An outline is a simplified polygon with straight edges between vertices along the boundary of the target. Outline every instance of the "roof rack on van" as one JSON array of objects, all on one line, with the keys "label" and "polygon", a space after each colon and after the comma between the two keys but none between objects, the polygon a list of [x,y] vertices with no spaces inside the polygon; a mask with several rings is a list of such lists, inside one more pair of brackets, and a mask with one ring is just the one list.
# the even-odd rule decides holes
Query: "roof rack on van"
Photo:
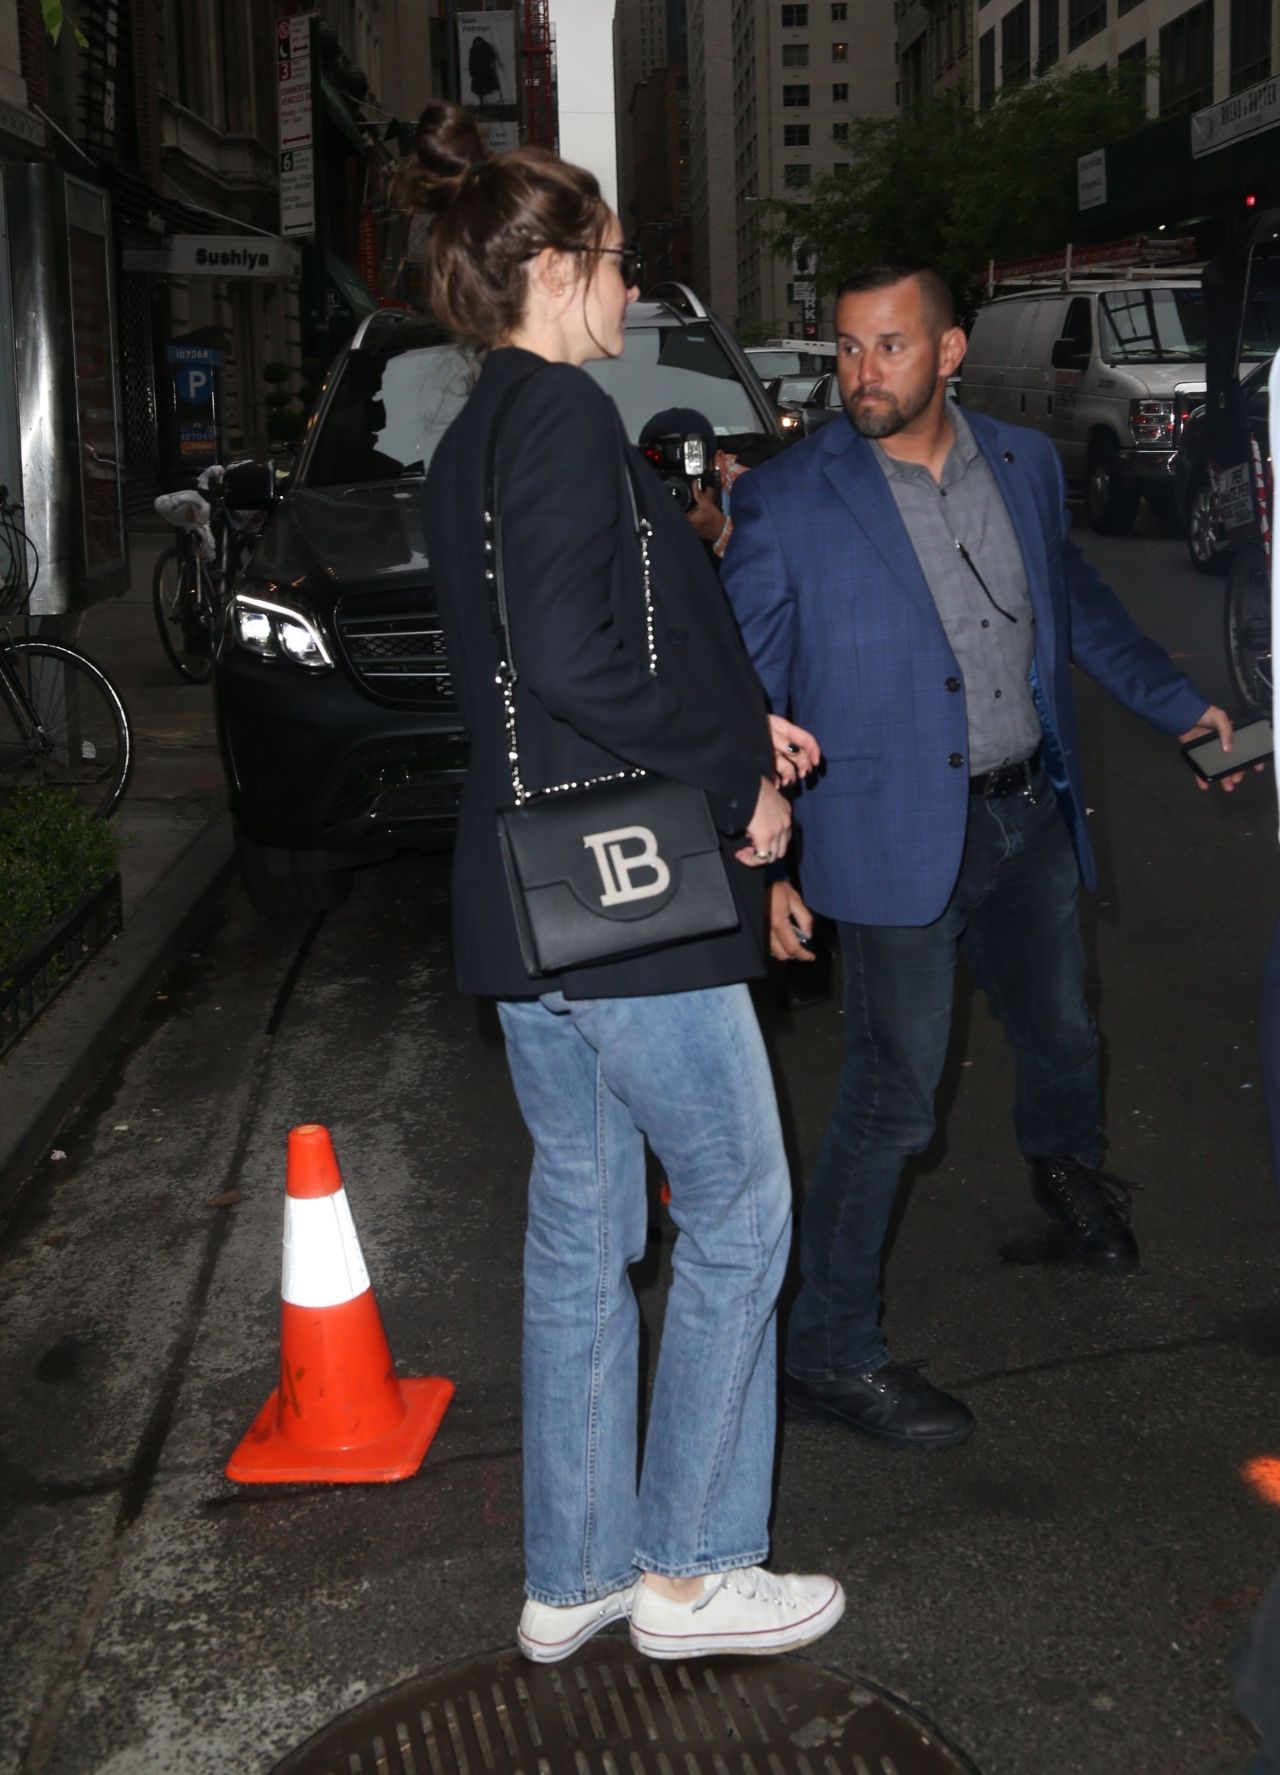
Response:
[{"label": "roof rack on van", "polygon": [[1115,242],[1077,246],[1069,242],[1062,253],[1053,253],[998,263],[991,259],[982,278],[989,298],[998,287],[1029,287],[1042,286],[1071,289],[1073,278],[1132,280],[1150,278],[1198,280],[1204,265],[1193,261],[1196,240],[1189,236],[1172,237],[1157,235],[1132,237]]},{"label": "roof rack on van", "polygon": [[806,352],[821,356],[834,356],[838,348],[834,341],[806,339],[793,336],[776,336],[765,339],[764,346],[750,349],[789,349],[801,352]]},{"label": "roof rack on van", "polygon": [[662,302],[690,319],[709,319],[707,307],[688,285],[674,281],[665,281],[643,291],[643,300]]}]

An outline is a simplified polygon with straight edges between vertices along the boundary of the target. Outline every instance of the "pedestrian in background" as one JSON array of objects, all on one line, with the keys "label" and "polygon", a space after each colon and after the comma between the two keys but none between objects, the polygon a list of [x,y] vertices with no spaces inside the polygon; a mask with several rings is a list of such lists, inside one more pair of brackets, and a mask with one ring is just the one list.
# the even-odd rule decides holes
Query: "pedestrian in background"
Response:
[{"label": "pedestrian in background", "polygon": [[[451,671],[472,747],[453,865],[453,919],[459,987],[497,1000],[513,1082],[534,1146],[524,1263],[523,1432],[526,1593],[517,1642],[536,1661],[562,1659],[608,1622],[627,1618],[636,1648],[656,1657],[806,1645],[838,1621],[845,1599],[834,1579],[765,1573],[776,1411],[775,1304],[789,1252],[790,1190],[771,1079],[745,981],[763,971],[762,866],[786,853],[791,813],[774,780],[811,764],[809,736],[769,719],[720,586],[689,526],[629,444],[613,404],[580,366],[622,352],[632,259],[593,176],[535,148],[488,157],[467,114],[442,106],[437,128],[417,144],[420,200],[433,211],[427,274],[438,318],[482,360],[473,392],[434,456],[426,486],[426,522]],[[570,783],[637,766],[704,790],[719,828],[741,920],[735,930],[638,956],[534,978],[524,964],[498,846],[497,814],[512,802],[512,776],[484,556],[486,459],[501,407],[497,486],[523,777],[534,787]],[[667,1173],[677,1240],[640,1477],[637,1485],[638,1311],[628,1273],[646,1245],[645,1138]],[[650,671],[643,574],[632,496],[651,529],[656,674]]]},{"label": "pedestrian in background", "polygon": [[799,800],[801,893],[784,881],[770,887],[773,953],[798,960],[813,907],[839,922],[844,972],[844,1058],[836,1102],[804,1204],[800,1240],[803,1286],[788,1323],[785,1395],[792,1414],[839,1423],[892,1447],[941,1448],[964,1441],[974,1423],[967,1407],[891,1356],[879,1321],[882,1249],[905,1160],[928,1146],[950,1029],[956,959],[961,954],[1004,1025],[1016,1058],[1014,1124],[1037,1204],[1064,1229],[1076,1258],[1095,1271],[1119,1276],[1139,1263],[1124,1187],[1103,1173],[1098,1033],[1088,1004],[1077,885],[1093,886],[1071,677],[1073,663],[1160,730],[1186,738],[1212,730],[1229,746],[1232,725],[1135,625],[1071,540],[1059,456],[1046,436],[959,409],[945,394],[966,350],[947,287],[935,271],[887,265],[851,277],[836,294],[837,373],[847,416],[744,479],[735,492],[735,530],[723,579],[772,707],[816,732],[827,771]]}]

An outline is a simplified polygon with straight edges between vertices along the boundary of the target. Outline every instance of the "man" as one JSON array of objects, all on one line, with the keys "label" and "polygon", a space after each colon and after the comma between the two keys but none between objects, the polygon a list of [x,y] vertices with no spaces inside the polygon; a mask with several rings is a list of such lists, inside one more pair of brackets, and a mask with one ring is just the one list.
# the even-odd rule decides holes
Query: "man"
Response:
[{"label": "man", "polygon": [[800,1234],[803,1286],[788,1327],[786,1398],[791,1415],[835,1421],[891,1446],[935,1449],[964,1441],[974,1423],[969,1408],[890,1356],[878,1322],[881,1251],[904,1162],[931,1140],[934,1098],[948,1042],[956,955],[961,953],[1004,1024],[1016,1061],[1015,1127],[1037,1204],[1065,1229],[1081,1262],[1107,1275],[1130,1272],[1139,1262],[1124,1191],[1103,1175],[1097,1031],[1087,1004],[1076,889],[1095,882],[1081,783],[1070,670],[1074,662],[1119,700],[1171,735],[1216,731],[1229,747],[1232,725],[1134,624],[1070,539],[1058,454],[1045,436],[960,410],[945,393],[966,349],[945,283],[933,271],[877,266],[847,281],[836,295],[837,372],[847,416],[748,477],[735,490],[735,528],[723,578],[772,708],[814,731],[827,767],[797,805],[802,895],[783,880],[770,886],[773,953],[800,960],[814,907],[839,923],[845,982],[845,1055],[836,1101],[807,1197]]}]

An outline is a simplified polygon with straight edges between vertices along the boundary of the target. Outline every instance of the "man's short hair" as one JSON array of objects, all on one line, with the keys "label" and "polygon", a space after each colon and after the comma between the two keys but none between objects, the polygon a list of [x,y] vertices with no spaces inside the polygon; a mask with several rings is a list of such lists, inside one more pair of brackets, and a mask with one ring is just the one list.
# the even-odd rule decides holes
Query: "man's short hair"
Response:
[{"label": "man's short hair", "polygon": [[836,302],[848,294],[860,294],[887,288],[909,279],[915,279],[920,287],[926,311],[940,333],[957,325],[953,295],[944,278],[933,268],[924,264],[902,263],[886,263],[862,267],[842,282],[836,292]]}]

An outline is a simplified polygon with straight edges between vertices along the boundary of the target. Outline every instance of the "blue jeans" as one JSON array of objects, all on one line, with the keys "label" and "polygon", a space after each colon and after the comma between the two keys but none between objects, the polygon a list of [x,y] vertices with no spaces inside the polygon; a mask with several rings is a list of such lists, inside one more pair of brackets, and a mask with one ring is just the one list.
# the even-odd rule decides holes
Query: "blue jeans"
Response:
[{"label": "blue jeans", "polygon": [[1005,1027],[1016,1061],[1014,1120],[1019,1146],[1026,1157],[1069,1157],[1095,1165],[1102,1153],[1098,1033],[1086,1001],[1086,968],[1077,915],[1078,870],[1071,840],[1048,777],[1038,771],[1031,791],[993,800],[971,799],[962,865],[949,904],[936,922],[919,928],[841,924],[845,1052],[836,1100],[805,1202],[799,1236],[803,1287],[789,1320],[786,1367],[795,1377],[817,1382],[880,1367],[889,1359],[879,1321],[882,1250],[905,1159],[927,1147],[934,1129],[934,1099],[950,1037],[956,956],[961,953]]},{"label": "blue jeans", "polygon": [[[776,1301],[788,1258],[791,1194],[771,1075],[747,987],[732,986],[663,996],[569,1001],[560,994],[498,1004],[513,1082],[534,1145],[524,1262],[523,1433],[526,1590],[537,1601],[561,1606],[591,1601],[631,1581],[641,1569],[680,1578],[759,1563],[766,1555],[776,1420]],[[644,1254],[647,1231],[645,1138],[667,1174],[677,1238],[641,1472],[637,1478],[639,1312],[627,1270]]]}]

